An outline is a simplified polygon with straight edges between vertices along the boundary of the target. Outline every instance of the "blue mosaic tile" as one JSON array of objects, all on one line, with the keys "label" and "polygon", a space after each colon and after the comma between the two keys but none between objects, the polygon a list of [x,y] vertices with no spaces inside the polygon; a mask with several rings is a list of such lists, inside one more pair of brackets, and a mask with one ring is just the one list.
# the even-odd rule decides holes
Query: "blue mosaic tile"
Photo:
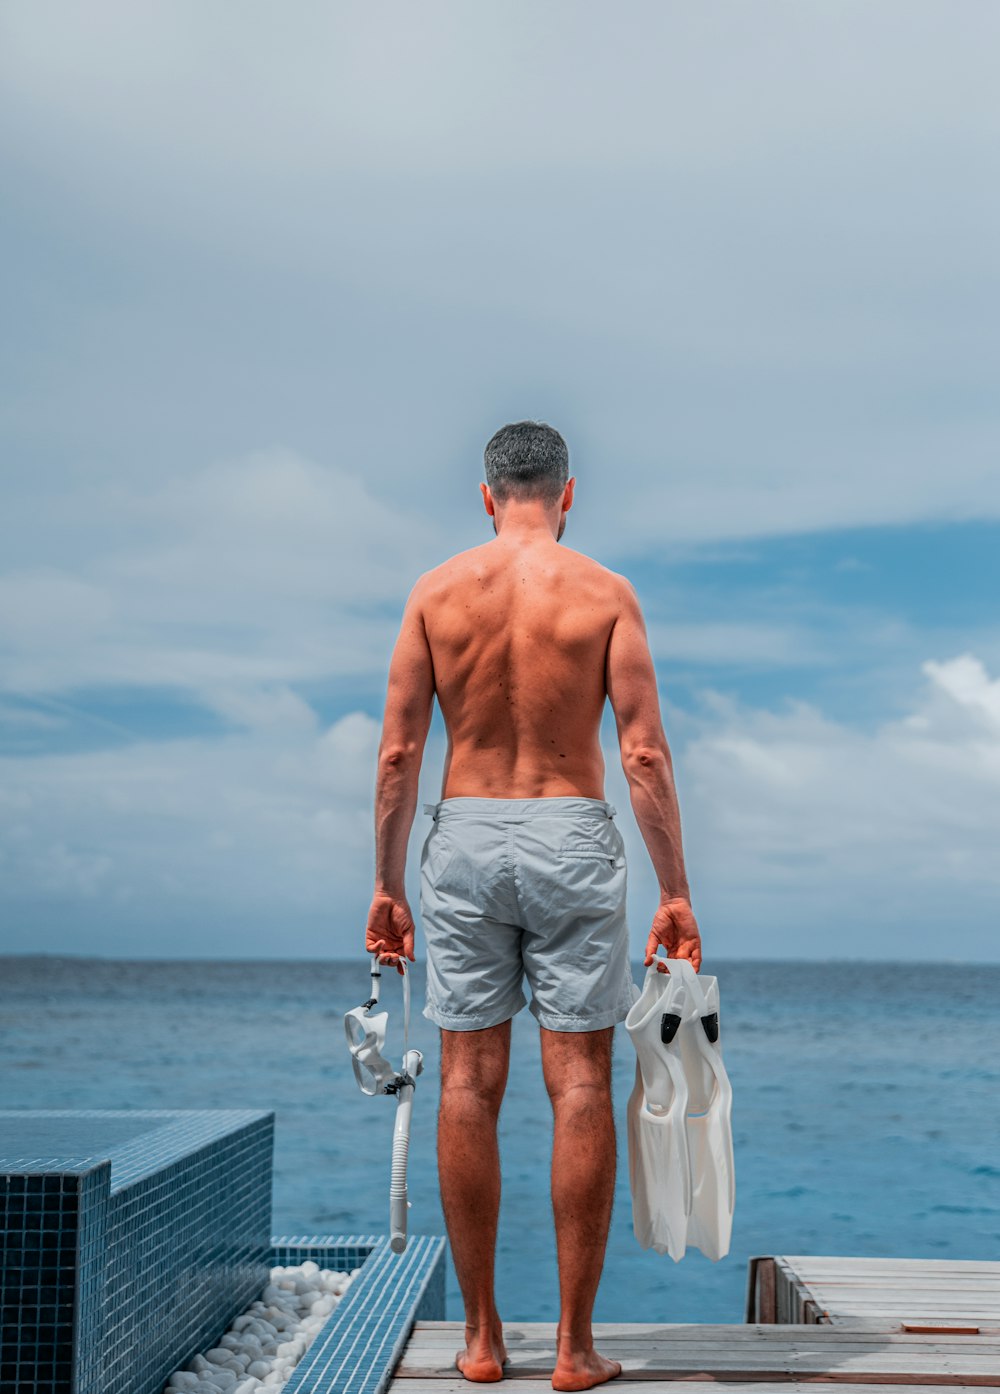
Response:
[{"label": "blue mosaic tile", "polygon": [[231,1324],[264,1290],[272,1266],[314,1261],[323,1268],[359,1272],[307,1351],[287,1388],[290,1394],[383,1394],[415,1320],[445,1317],[444,1241],[437,1237],[413,1236],[404,1255],[394,1255],[382,1235],[310,1235],[269,1237],[274,1114],[250,1110],[212,1111],[0,1111],[0,1319],[0,1391],[10,1394],[158,1394],[170,1373],[218,1341]]},{"label": "blue mosaic tile", "polygon": [[159,1394],[168,1375],[195,1352],[212,1345],[266,1285],[270,1263],[271,1178],[274,1114],[251,1110],[178,1111],[0,1111],[0,1197],[3,1243],[0,1348],[0,1388],[27,1394]]},{"label": "blue mosaic tile", "polygon": [[[416,1321],[445,1319],[445,1240],[436,1236],[412,1236],[403,1255],[392,1253],[386,1236],[380,1236],[366,1257],[362,1269],[311,1344],[285,1386],[285,1394],[384,1394]],[[321,1267],[344,1268],[347,1263],[309,1255],[276,1262],[301,1262],[311,1256]],[[274,1240],[272,1252],[289,1252],[294,1242],[289,1240]]]}]

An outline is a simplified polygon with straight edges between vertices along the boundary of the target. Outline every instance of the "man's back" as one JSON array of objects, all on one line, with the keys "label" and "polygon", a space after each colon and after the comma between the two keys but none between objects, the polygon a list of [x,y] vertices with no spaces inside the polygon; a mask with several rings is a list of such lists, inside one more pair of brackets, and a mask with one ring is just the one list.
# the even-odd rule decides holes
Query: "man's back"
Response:
[{"label": "man's back", "polygon": [[450,559],[421,579],[421,610],[433,664],[435,690],[449,736],[442,797],[474,796],[530,798],[572,795],[603,799],[604,765],[598,736],[605,696],[608,642],[621,605],[622,579],[593,560],[556,542],[548,530],[543,533],[501,537]]}]

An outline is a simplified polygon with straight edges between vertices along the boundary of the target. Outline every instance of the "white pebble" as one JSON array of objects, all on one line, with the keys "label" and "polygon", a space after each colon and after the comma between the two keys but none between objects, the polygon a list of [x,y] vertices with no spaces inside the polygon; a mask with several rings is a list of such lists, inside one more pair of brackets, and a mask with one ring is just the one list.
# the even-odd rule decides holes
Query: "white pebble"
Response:
[{"label": "white pebble", "polygon": [[284,1387],[302,1356],[360,1268],[349,1273],[320,1267],[309,1259],[300,1266],[275,1265],[269,1272],[269,1280],[262,1294],[233,1323],[214,1348],[193,1357],[186,1367],[171,1374],[163,1394],[271,1394]]},{"label": "white pebble", "polygon": [[[237,1381],[236,1373],[232,1369],[220,1367],[207,1378],[214,1384],[225,1393],[235,1388]],[[243,1373],[241,1369],[240,1376]]]}]

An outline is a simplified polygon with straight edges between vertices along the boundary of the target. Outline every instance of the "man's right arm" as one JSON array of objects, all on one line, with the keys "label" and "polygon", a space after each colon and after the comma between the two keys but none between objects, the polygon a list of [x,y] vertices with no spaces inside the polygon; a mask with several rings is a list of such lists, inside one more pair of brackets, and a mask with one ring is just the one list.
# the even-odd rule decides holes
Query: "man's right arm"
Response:
[{"label": "man's right arm", "polygon": [[684,863],[680,819],[670,751],[662,724],[656,678],[641,609],[632,585],[621,577],[621,606],[609,640],[606,664],[606,687],[616,720],[623,768],[629,784],[632,806],[660,885],[660,901],[646,947],[645,964],[650,965],[658,943],[665,947],[670,957],[689,958],[697,972],[701,961],[700,933],[690,905],[690,895]]}]

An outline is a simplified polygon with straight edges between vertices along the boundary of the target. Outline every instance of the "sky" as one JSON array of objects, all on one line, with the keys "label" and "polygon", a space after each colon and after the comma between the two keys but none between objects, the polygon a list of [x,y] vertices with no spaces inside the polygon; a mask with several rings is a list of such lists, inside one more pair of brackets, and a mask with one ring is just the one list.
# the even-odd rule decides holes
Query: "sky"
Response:
[{"label": "sky", "polygon": [[[989,0],[948,0],[746,0],[372,4],[10,3],[0,4],[0,470],[0,951],[144,957],[345,957],[361,951],[372,877],[374,768],[388,660],[406,594],[421,571],[493,535],[478,494],[484,442],[506,420],[545,419],[566,436],[578,490],[564,540],[632,578],[646,614],[677,777],[692,894],[710,972],[713,957],[1000,961],[1000,393],[999,8]],[[657,894],[607,721],[608,790],[627,841],[632,944],[643,945]],[[439,798],[444,732],[436,715],[422,771],[421,801]],[[418,808],[410,854],[412,875],[429,822]]]}]

